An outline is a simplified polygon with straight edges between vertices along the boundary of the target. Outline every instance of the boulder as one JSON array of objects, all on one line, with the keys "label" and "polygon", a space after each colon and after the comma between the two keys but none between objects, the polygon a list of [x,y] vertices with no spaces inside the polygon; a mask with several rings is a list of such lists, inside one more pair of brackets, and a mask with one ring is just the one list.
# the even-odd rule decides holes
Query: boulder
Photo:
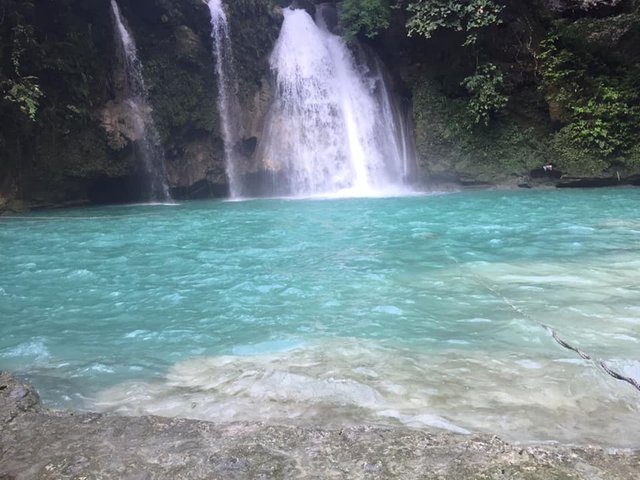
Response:
[{"label": "boulder", "polygon": [[2,425],[10,423],[17,417],[27,412],[37,412],[41,410],[39,396],[33,387],[25,383],[21,382],[13,376],[5,372],[0,372],[0,430],[2,430]]}]

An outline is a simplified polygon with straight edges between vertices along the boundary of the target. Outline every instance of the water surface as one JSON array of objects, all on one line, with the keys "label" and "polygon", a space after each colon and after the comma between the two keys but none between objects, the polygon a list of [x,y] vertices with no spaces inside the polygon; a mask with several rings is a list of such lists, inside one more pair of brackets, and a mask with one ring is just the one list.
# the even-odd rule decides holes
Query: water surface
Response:
[{"label": "water surface", "polygon": [[196,202],[173,206],[127,206],[39,213],[0,222],[0,368],[14,371],[35,384],[45,401],[52,406],[135,414],[179,415],[218,421],[249,420],[334,426],[364,423],[497,433],[509,440],[638,446],[640,393],[558,345],[538,323],[550,324],[565,339],[625,374],[640,378],[640,213],[640,189],[585,191],[474,192],[400,198],[304,200],[258,200],[242,202]]}]

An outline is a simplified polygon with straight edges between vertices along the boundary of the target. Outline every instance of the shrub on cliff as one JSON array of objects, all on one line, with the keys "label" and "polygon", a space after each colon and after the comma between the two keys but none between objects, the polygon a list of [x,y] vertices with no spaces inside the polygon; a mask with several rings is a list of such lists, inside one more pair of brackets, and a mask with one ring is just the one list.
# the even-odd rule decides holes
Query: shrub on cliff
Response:
[{"label": "shrub on cliff", "polygon": [[367,37],[372,38],[376,36],[383,30],[389,26],[391,19],[391,8],[389,0],[342,0],[339,4],[339,12],[341,24],[348,39],[362,33]]},{"label": "shrub on cliff", "polygon": [[500,21],[499,16],[504,7],[498,4],[493,0],[471,0],[464,2],[453,0],[414,0],[407,5],[407,9],[412,15],[407,24],[409,35],[417,34],[428,38],[432,36],[435,31],[441,28],[446,28],[458,31],[464,31],[466,35],[465,45],[473,45],[477,40],[478,30],[495,24]]},{"label": "shrub on cliff", "polygon": [[0,62],[0,99],[14,105],[31,120],[35,120],[40,100],[43,95],[36,76],[25,74],[23,65],[37,52],[38,46],[35,39],[33,26],[27,21],[33,10],[33,3],[30,1],[2,0],[0,6],[2,13],[0,24],[0,30],[2,41],[0,57],[9,61]]},{"label": "shrub on cliff", "polygon": [[595,18],[584,18],[572,22],[564,20],[556,23],[553,30],[540,44],[538,55],[540,82],[540,89],[549,105],[552,120],[556,122],[559,128],[552,141],[558,164],[564,171],[577,175],[600,175],[611,167],[631,173],[637,171],[638,167],[633,160],[640,143],[636,134],[640,121],[640,70],[629,47],[635,49],[635,39],[640,29],[640,13],[636,10],[605,19]]}]

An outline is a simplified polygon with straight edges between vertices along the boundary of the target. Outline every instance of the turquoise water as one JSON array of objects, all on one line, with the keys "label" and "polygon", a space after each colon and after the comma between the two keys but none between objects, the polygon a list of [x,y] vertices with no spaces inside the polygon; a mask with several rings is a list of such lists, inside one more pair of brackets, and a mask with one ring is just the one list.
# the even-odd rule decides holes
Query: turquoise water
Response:
[{"label": "turquoise water", "polygon": [[126,206],[36,213],[0,222],[0,368],[16,372],[35,384],[45,401],[52,406],[134,414],[150,413],[224,421],[247,420],[335,426],[362,423],[496,433],[510,440],[636,446],[640,424],[640,393],[558,345],[537,322],[550,324],[566,340],[626,374],[640,379],[640,189],[583,191],[492,191],[377,199],[259,200],[240,202],[196,202],[173,206]]}]

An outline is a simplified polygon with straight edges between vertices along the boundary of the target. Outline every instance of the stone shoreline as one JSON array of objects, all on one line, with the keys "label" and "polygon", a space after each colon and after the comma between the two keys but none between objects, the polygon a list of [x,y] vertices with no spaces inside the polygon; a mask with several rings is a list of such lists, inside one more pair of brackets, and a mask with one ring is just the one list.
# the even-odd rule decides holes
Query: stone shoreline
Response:
[{"label": "stone shoreline", "polygon": [[359,427],[334,430],[249,423],[220,424],[186,419],[153,417],[125,417],[91,413],[58,412],[44,408],[33,388],[7,373],[0,373],[0,480],[61,479],[285,479],[297,478],[332,479],[415,479],[463,480],[478,479],[567,480],[636,480],[640,471],[640,450],[607,450],[595,447],[531,446],[510,445],[493,436],[479,435],[465,436],[404,428]]}]

